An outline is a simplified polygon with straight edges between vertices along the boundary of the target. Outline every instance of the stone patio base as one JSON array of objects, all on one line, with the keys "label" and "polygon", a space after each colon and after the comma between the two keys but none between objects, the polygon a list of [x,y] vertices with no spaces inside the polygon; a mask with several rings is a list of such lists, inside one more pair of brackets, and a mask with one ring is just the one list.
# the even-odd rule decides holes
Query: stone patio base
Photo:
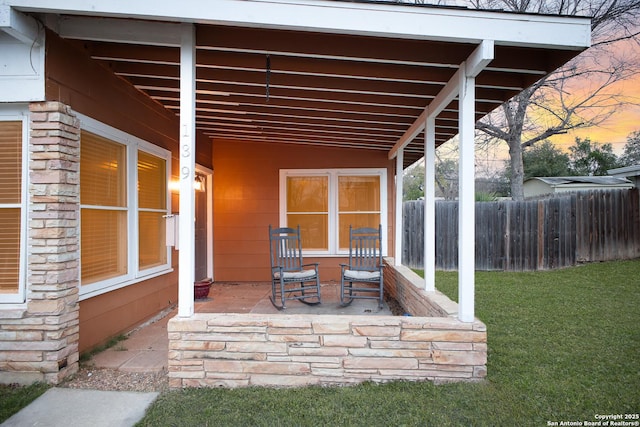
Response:
[{"label": "stone patio base", "polygon": [[481,380],[486,376],[487,338],[485,325],[477,320],[470,323],[461,322],[454,316],[458,306],[441,294],[422,292],[414,286],[421,280],[411,270],[392,267],[392,260],[386,260],[389,264],[385,274],[385,280],[391,295],[406,307],[402,299],[410,295],[412,299],[428,299],[411,307],[430,307],[437,315],[414,312],[412,316],[352,316],[316,315],[199,313],[190,318],[173,318],[168,322],[169,344],[169,377],[171,387],[209,387],[345,385],[369,381],[380,382],[396,380],[447,382]]}]

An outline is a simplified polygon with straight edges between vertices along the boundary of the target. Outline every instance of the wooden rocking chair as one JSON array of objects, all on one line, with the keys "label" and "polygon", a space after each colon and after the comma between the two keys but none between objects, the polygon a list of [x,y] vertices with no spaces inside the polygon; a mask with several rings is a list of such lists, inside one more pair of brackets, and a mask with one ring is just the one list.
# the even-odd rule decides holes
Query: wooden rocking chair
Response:
[{"label": "wooden rocking chair", "polygon": [[340,301],[342,306],[346,306],[352,303],[355,298],[372,299],[378,299],[379,308],[383,308],[383,298],[384,294],[382,252],[381,244],[382,234],[381,224],[378,228],[362,228],[354,229],[350,226],[349,264],[342,264]]},{"label": "wooden rocking chair", "polygon": [[274,229],[269,225],[269,231],[272,285],[271,303],[280,311],[286,308],[285,300],[297,300],[309,305],[316,305],[321,303],[320,284],[318,270],[318,263],[303,264],[299,224],[296,229],[286,227]]}]

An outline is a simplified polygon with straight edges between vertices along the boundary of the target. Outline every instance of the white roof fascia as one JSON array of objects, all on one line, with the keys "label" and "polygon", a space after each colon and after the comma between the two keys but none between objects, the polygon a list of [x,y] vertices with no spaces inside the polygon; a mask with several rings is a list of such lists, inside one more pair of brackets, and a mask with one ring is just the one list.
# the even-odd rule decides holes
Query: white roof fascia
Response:
[{"label": "white roof fascia", "polygon": [[166,21],[256,27],[371,36],[477,43],[483,40],[494,40],[497,45],[521,46],[572,49],[579,50],[590,46],[590,19],[579,17],[566,17],[508,13],[455,8],[435,8],[369,3],[342,2],[321,0],[310,1],[290,0],[218,0],[205,4],[200,0],[146,0],[124,1],[66,0],[0,0],[0,5],[7,5],[22,11]]},{"label": "white roof fascia", "polygon": [[147,21],[118,20],[111,18],[105,18],[97,21],[93,18],[85,17],[64,17],[58,21],[58,33],[61,37],[106,42],[113,42],[148,45],[180,47],[181,39],[181,23],[166,23]]},{"label": "white roof fascia", "polygon": [[[401,137],[390,151],[388,155],[389,159],[393,159],[397,154],[399,150],[407,146],[425,127],[427,117],[435,117],[446,108],[446,106],[458,96],[460,91],[460,75],[461,71],[460,67],[443,88]],[[480,44],[471,54],[461,66],[465,68],[465,75],[469,77],[475,77],[494,59],[494,42],[491,40],[483,40]]]}]

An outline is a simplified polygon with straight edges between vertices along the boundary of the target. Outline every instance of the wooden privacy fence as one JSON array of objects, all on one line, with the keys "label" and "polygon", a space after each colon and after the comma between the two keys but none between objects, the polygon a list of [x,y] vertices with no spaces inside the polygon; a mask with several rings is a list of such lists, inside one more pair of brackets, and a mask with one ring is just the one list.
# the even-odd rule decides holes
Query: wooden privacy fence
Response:
[{"label": "wooden privacy fence", "polygon": [[[521,271],[550,269],[569,266],[582,262],[628,259],[640,257],[640,206],[638,189],[625,190],[600,190],[561,194],[546,198],[516,202],[512,201],[476,202],[476,220],[475,253],[477,270],[500,270]],[[458,203],[454,201],[440,201],[435,204],[436,240],[436,268],[444,270],[458,269]],[[403,204],[403,245],[402,264],[412,268],[423,268],[424,234],[424,201],[410,201]]]}]

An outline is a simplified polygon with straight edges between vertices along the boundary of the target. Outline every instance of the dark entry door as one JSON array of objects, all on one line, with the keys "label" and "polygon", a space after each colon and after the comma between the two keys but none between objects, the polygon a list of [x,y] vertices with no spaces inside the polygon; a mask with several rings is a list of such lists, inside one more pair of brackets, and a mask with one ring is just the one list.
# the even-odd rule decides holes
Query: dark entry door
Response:
[{"label": "dark entry door", "polygon": [[196,191],[195,194],[195,272],[194,277],[196,281],[208,278],[207,273],[207,255],[207,191]]}]

